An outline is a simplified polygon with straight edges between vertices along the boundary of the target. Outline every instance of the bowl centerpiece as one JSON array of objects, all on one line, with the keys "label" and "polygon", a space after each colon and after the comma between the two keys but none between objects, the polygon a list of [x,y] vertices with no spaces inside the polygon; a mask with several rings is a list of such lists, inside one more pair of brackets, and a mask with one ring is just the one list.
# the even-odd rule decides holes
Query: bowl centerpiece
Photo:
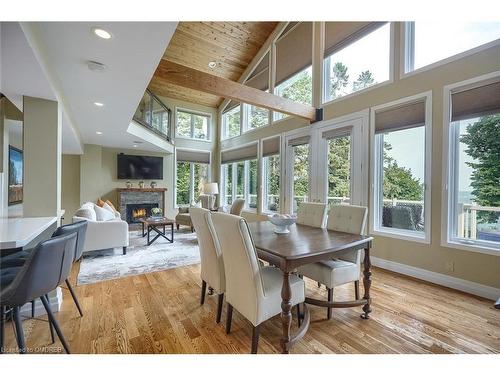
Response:
[{"label": "bowl centerpiece", "polygon": [[296,216],[287,215],[275,214],[269,218],[269,220],[275,227],[274,232],[278,234],[285,234],[290,232],[289,227],[291,225],[295,224],[296,220]]}]

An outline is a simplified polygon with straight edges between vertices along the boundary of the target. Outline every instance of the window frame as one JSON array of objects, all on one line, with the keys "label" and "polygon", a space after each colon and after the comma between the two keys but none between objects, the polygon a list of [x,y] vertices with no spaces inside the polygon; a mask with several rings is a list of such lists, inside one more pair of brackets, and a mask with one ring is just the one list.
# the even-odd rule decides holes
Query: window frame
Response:
[{"label": "window frame", "polygon": [[206,151],[209,155],[209,163],[189,162],[185,162],[190,164],[190,180],[189,187],[190,185],[189,198],[189,202],[187,205],[183,204],[179,206],[177,202],[177,172],[178,162],[183,162],[177,160],[177,150],[187,151],[200,152],[200,150],[191,149],[185,148],[177,148],[174,154],[174,172],[175,180],[173,186],[173,205],[176,210],[180,207],[185,207],[190,206],[193,201],[194,197],[194,164],[205,164],[208,166],[207,171],[207,183],[212,182],[212,168],[211,170],[212,162],[212,151]]},{"label": "window frame", "polygon": [[[175,107],[175,138],[191,140],[202,142],[206,142],[210,143],[212,138],[212,114],[206,112],[188,109],[181,107]],[[194,135],[194,119],[193,115],[199,116],[207,118],[207,139],[195,138]],[[183,136],[178,134],[178,113],[180,112],[190,114],[191,116],[190,132],[191,136]]]},{"label": "window frame", "polygon": [[414,46],[415,41],[414,38],[414,21],[410,21],[408,22],[404,22],[401,28],[401,39],[402,46],[401,51],[402,53],[401,60],[400,79],[407,78],[419,73],[434,69],[441,66],[464,58],[479,53],[483,51],[500,45],[500,38],[456,54],[437,61],[413,70],[409,70],[409,68],[414,66],[415,51]]},{"label": "window frame", "polygon": [[[221,122],[222,126],[221,137],[222,137],[221,141],[227,140],[229,139],[233,139],[242,135],[243,133],[242,128],[243,130],[243,118],[244,120],[243,111],[243,107],[244,107],[242,103],[239,104],[240,110],[240,129],[239,134],[231,136],[228,136],[228,130],[227,123],[226,119],[224,115],[228,112],[224,113],[224,108],[221,112]],[[237,106],[230,110],[232,111],[233,109],[239,107]]]},{"label": "window frame", "polygon": [[[281,173],[283,166],[283,159],[284,157],[282,152],[283,148],[282,140],[284,137],[280,134],[270,136],[260,139],[259,143],[258,180],[260,187],[258,185],[257,190],[260,195],[258,198],[258,205],[260,213],[269,215],[283,212],[283,179],[284,173]],[[267,173],[265,163],[266,156],[263,155],[263,150],[264,142],[271,139],[278,137],[279,141],[279,152],[276,154],[268,156],[270,157],[275,156],[279,157],[280,172],[279,183],[279,209],[276,211],[267,210],[266,199],[268,193],[267,182]]]},{"label": "window frame", "polygon": [[472,87],[479,87],[491,82],[500,80],[500,71],[497,71],[467,80],[444,86],[443,91],[443,146],[442,165],[443,169],[442,178],[441,231],[440,245],[444,247],[486,254],[491,255],[500,256],[500,246],[488,246],[478,240],[464,239],[466,240],[460,240],[453,235],[454,227],[456,222],[454,205],[455,203],[455,181],[457,177],[457,170],[454,157],[458,143],[456,138],[455,129],[453,129],[450,117],[451,111],[451,94],[462,89]]},{"label": "window frame", "polygon": [[[431,244],[431,233],[432,225],[431,221],[432,165],[432,91],[428,91],[422,93],[400,99],[370,108],[370,147],[371,151],[370,170],[370,198],[369,221],[369,233],[375,235],[427,244]],[[382,156],[383,150],[382,145],[376,145],[375,128],[375,113],[379,110],[396,106],[415,101],[423,98],[425,102],[425,120],[424,129],[425,133],[424,152],[424,218],[425,228],[422,236],[416,231],[392,228],[385,228],[379,222],[380,214],[380,202],[382,192],[380,188],[383,164]]]}]

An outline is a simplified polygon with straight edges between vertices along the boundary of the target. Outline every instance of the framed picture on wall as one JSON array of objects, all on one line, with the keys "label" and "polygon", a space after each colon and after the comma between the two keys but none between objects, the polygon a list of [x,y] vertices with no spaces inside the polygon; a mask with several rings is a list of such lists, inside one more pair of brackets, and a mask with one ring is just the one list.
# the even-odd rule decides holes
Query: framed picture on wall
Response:
[{"label": "framed picture on wall", "polygon": [[12,146],[9,146],[9,169],[8,204],[10,205],[22,203],[23,199],[23,151],[16,148]]}]

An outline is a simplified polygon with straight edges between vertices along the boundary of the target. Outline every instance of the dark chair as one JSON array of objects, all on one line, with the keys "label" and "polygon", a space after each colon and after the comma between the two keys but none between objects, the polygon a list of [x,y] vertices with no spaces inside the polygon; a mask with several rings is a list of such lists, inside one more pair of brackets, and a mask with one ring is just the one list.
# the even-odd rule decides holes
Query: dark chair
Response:
[{"label": "dark chair", "polygon": [[2,314],[0,333],[0,351],[4,353],[4,314],[6,306],[12,308],[13,318],[15,324],[18,347],[20,353],[26,353],[26,347],[20,313],[20,308],[25,304],[40,298],[48,315],[49,322],[54,328],[66,352],[69,353],[69,348],[58,324],[52,312],[47,295],[69,277],[72,263],[74,258],[77,234],[73,233],[67,235],[55,237],[40,243],[32,252],[11,283],[0,291],[0,310]]}]

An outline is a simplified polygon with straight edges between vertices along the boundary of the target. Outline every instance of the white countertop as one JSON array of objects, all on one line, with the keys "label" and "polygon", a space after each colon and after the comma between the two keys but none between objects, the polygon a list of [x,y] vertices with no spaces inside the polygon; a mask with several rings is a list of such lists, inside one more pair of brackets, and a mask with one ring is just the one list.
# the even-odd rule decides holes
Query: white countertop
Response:
[{"label": "white countertop", "polygon": [[22,247],[26,245],[42,233],[57,221],[58,217],[14,217],[12,218],[0,218],[0,249],[6,249]]}]

